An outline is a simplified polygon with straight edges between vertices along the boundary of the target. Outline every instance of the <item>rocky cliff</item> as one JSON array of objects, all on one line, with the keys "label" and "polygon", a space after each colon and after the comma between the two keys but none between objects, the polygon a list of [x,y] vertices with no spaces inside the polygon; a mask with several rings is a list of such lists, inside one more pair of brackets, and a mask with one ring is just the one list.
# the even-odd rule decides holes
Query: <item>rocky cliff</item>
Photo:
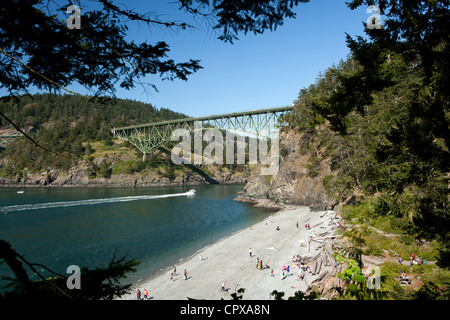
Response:
[{"label": "rocky cliff", "polygon": [[331,199],[328,197],[322,184],[322,180],[326,174],[331,174],[331,170],[325,159],[321,161],[318,165],[314,175],[311,175],[308,168],[310,153],[302,153],[300,149],[299,142],[300,134],[291,130],[289,133],[282,133],[280,136],[280,164],[278,172],[272,176],[266,175],[261,175],[259,169],[248,181],[243,190],[235,200],[237,201],[248,202],[261,206],[273,206],[282,208],[289,205],[300,205],[309,206],[314,210],[321,210],[325,209],[331,205]]},{"label": "rocky cliff", "polygon": [[141,172],[137,172],[130,174],[114,174],[107,178],[101,177],[92,178],[88,174],[87,165],[81,164],[67,171],[57,170],[50,170],[45,172],[34,174],[29,173],[23,177],[10,178],[0,177],[0,186],[3,187],[140,187],[163,186],[186,185],[217,184],[235,184],[247,182],[247,174],[237,173],[233,173],[227,170],[216,167],[208,167],[208,175],[201,170],[192,171],[188,170],[181,171],[177,170],[174,176],[170,178],[162,175],[157,169],[147,169]]}]

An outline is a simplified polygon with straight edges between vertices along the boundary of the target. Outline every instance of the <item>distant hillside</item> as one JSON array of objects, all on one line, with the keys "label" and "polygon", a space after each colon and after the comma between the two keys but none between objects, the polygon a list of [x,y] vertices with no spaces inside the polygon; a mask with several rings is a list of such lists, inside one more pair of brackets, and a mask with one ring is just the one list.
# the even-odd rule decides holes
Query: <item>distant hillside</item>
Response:
[{"label": "distant hillside", "polygon": [[[0,153],[0,185],[6,186],[23,185],[45,185],[66,186],[70,185],[137,186],[177,184],[228,183],[247,181],[242,172],[249,170],[244,166],[238,169],[236,165],[222,166],[207,166],[193,167],[173,164],[168,156],[169,152],[160,152],[145,161],[141,160],[141,154],[135,147],[126,142],[113,138],[110,128],[160,121],[184,118],[189,116],[163,108],[157,109],[150,104],[134,101],[117,99],[109,102],[93,103],[82,97],[70,95],[39,94],[20,98],[20,104],[0,103],[0,110],[19,127],[37,142],[52,152],[37,147],[23,136],[9,144]],[[15,134],[14,129],[5,119],[0,120],[0,135],[8,135]]]},{"label": "distant hillside", "polygon": [[[167,120],[187,117],[186,115],[166,109],[157,109],[150,104],[129,100],[117,99],[101,103],[93,103],[83,97],[71,95],[37,94],[37,95],[21,97],[17,106],[11,103],[0,103],[0,110],[19,127],[41,144],[56,153],[61,154],[61,157],[55,157],[55,154],[36,149],[34,145],[22,137],[7,147],[5,151],[0,154],[1,159],[7,157],[9,161],[14,163],[14,174],[19,173],[24,167],[35,171],[50,169],[67,169],[72,166],[86,154],[92,153],[91,148],[84,143],[101,141],[106,145],[112,145],[112,136],[110,131],[113,126],[123,126],[149,122]],[[12,127],[5,119],[1,119],[0,128],[4,130]]]},{"label": "distant hillside", "polygon": [[[84,97],[73,95],[39,94],[29,96],[25,96],[21,97],[18,104],[6,103],[0,103],[0,110],[11,119],[20,127],[26,130],[31,130],[32,127],[36,131],[43,127],[56,126],[63,124],[70,123],[72,128],[76,128],[75,132],[78,136],[83,135],[87,138],[100,140],[105,137],[98,131],[112,127],[132,125],[150,122],[183,118],[188,117],[184,114],[176,112],[164,108],[158,109],[150,104],[126,99],[118,99],[102,102],[91,102]],[[0,117],[0,128],[8,127],[9,123],[4,119]]]}]

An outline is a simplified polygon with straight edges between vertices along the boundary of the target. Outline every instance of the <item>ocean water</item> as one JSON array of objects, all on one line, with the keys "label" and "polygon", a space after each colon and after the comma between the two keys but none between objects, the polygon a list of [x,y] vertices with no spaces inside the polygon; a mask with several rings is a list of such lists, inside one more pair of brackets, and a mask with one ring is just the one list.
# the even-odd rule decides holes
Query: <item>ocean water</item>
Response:
[{"label": "ocean water", "polygon": [[[31,263],[39,263],[60,274],[66,274],[67,266],[74,265],[91,268],[106,267],[115,254],[116,258],[126,256],[141,261],[136,273],[130,273],[123,283],[139,283],[191,256],[201,249],[227,236],[266,218],[274,211],[248,205],[233,200],[242,189],[243,185],[204,185],[200,186],[158,187],[150,188],[49,188],[23,189],[24,193],[17,193],[21,189],[8,188],[0,189],[0,239],[8,241],[15,250]],[[0,276],[14,276],[3,262],[0,266]],[[190,196],[185,193],[192,188],[196,189],[196,195]],[[44,269],[38,267],[39,272],[46,276],[52,275]],[[37,280],[38,276],[28,269],[31,280]],[[1,287],[6,282],[0,282]]]}]

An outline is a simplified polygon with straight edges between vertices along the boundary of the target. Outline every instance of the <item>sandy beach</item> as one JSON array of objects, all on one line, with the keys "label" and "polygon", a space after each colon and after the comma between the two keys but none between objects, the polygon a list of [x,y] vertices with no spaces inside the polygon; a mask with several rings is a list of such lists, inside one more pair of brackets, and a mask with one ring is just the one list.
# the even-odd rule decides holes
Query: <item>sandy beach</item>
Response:
[{"label": "sandy beach", "polygon": [[[210,300],[231,299],[230,294],[234,293],[240,288],[244,288],[243,300],[272,300],[270,293],[274,290],[285,292],[285,298],[293,296],[296,291],[305,291],[307,287],[318,275],[314,276],[308,271],[305,275],[305,280],[298,279],[297,274],[298,268],[293,268],[294,264],[291,260],[292,255],[314,255],[318,253],[314,249],[314,241],[311,241],[310,253],[307,253],[307,247],[298,241],[305,240],[305,236],[312,236],[331,229],[327,222],[315,227],[319,223],[329,221],[329,216],[323,212],[311,212],[308,207],[296,207],[295,209],[280,211],[251,227],[234,234],[219,241],[202,250],[188,260],[180,262],[176,267],[176,275],[171,279],[172,268],[156,276],[148,281],[134,285],[131,293],[120,298],[127,300],[136,300],[136,290],[140,289],[142,298],[144,289],[148,290],[149,300],[169,300],[204,299]],[[290,266],[292,275],[282,279],[280,269],[284,266]],[[258,257],[266,268],[259,270],[255,266]],[[312,230],[306,230],[305,224],[310,224]],[[187,273],[187,280],[184,279],[184,269]],[[225,291],[220,290],[225,281]],[[275,276],[270,276],[272,268]],[[251,247],[252,256],[248,253]]]}]

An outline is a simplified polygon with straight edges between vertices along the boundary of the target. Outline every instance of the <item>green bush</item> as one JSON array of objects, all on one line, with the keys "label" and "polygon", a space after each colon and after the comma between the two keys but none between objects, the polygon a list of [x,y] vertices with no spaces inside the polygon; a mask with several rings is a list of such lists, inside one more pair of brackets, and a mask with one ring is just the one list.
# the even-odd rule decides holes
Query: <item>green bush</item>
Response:
[{"label": "green bush", "polygon": [[111,163],[106,161],[103,161],[99,166],[99,168],[98,175],[104,178],[110,178],[112,173]]},{"label": "green bush", "polygon": [[367,249],[365,250],[365,254],[368,255],[379,256],[383,256],[383,250],[378,246],[373,244],[369,244]]},{"label": "green bush", "polygon": [[147,163],[141,160],[127,160],[129,161],[119,162],[113,166],[112,170],[112,174],[132,174],[136,172],[140,172],[145,169]]}]

